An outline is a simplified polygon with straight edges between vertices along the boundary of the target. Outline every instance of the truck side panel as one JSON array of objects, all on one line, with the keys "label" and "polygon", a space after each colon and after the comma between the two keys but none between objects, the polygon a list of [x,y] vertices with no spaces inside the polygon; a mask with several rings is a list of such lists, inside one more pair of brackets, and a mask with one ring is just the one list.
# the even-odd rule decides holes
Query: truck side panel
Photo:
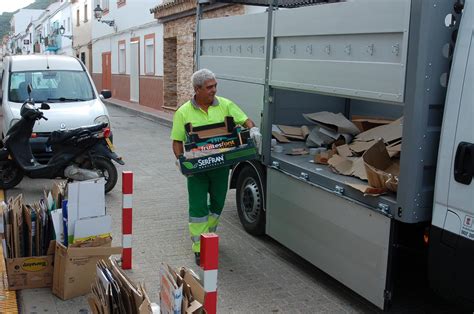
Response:
[{"label": "truck side panel", "polygon": [[345,200],[320,188],[315,187],[275,170],[269,169],[267,176],[267,232],[270,236],[297,253],[339,281],[381,308],[384,308],[384,294],[386,282],[390,231],[390,219],[358,204]]}]

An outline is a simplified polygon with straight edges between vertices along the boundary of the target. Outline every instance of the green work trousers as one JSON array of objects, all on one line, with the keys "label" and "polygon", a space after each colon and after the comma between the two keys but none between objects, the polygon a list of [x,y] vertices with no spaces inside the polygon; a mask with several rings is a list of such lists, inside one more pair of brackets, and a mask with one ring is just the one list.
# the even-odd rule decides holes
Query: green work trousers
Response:
[{"label": "green work trousers", "polygon": [[192,241],[192,248],[193,252],[200,252],[200,236],[202,233],[215,232],[218,224],[219,217],[223,209],[228,187],[229,167],[223,167],[193,175],[188,177],[187,181],[189,205],[189,229]]}]

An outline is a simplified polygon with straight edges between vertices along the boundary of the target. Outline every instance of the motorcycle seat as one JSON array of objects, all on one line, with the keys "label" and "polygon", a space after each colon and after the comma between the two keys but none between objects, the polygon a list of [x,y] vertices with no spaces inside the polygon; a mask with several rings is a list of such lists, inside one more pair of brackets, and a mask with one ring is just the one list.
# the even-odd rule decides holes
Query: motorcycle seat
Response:
[{"label": "motorcycle seat", "polygon": [[95,125],[80,127],[72,129],[70,129],[62,131],[53,131],[49,137],[46,143],[48,145],[56,144],[61,143],[77,135],[79,135],[85,132],[93,133],[96,132],[100,131],[104,128],[107,127],[107,123],[103,123]]}]

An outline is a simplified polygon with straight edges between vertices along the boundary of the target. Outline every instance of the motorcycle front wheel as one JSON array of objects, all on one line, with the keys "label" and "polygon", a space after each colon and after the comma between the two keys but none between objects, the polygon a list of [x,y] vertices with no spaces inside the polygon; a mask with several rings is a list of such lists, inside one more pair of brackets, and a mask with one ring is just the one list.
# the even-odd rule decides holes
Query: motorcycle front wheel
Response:
[{"label": "motorcycle front wheel", "polygon": [[17,165],[14,161],[8,160],[0,163],[0,189],[10,189],[14,187],[19,184],[22,180],[24,175],[23,172]]}]

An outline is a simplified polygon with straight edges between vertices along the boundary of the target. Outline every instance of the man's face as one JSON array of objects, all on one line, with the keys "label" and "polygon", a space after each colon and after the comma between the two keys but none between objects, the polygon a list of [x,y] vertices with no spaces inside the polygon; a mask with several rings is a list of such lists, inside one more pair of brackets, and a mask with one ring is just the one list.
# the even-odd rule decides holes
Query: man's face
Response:
[{"label": "man's face", "polygon": [[209,80],[207,80],[201,87],[197,87],[195,90],[196,97],[197,97],[206,101],[207,102],[212,103],[214,99],[216,93],[217,87],[217,81],[213,79]]}]

